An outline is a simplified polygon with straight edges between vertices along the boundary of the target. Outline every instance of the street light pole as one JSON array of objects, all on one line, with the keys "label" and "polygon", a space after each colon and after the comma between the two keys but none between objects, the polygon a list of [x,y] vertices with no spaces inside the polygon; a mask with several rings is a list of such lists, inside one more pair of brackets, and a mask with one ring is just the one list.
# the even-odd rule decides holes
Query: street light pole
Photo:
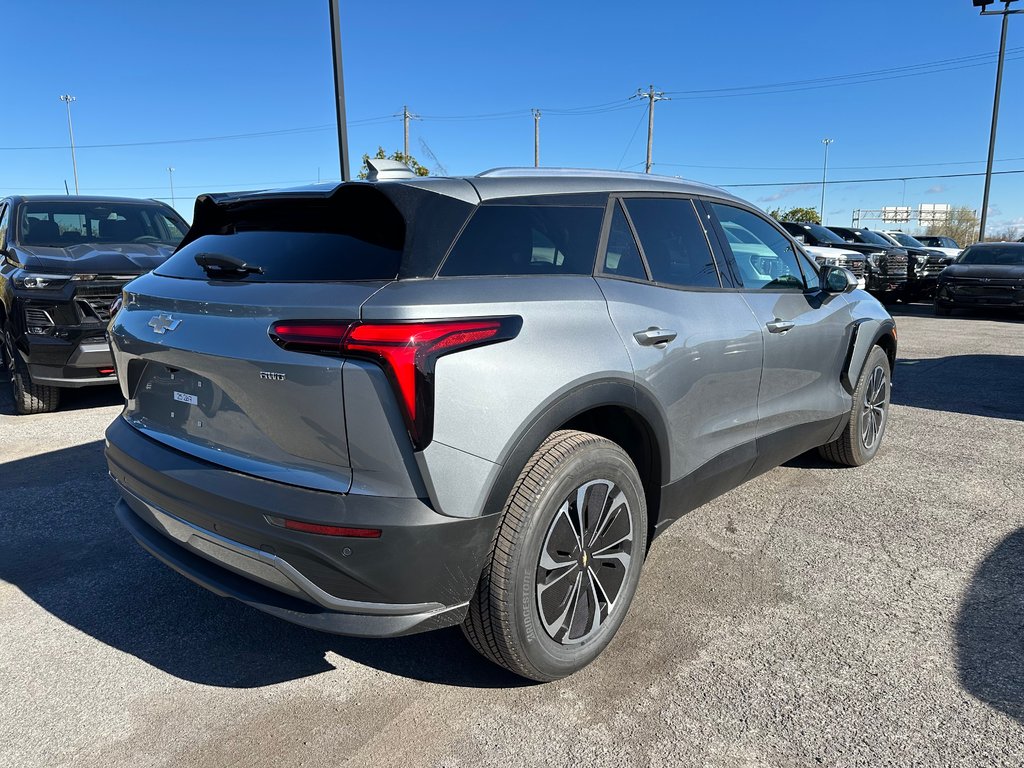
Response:
[{"label": "street light pole", "polygon": [[76,97],[69,94],[64,94],[60,96],[60,100],[66,103],[67,111],[67,115],[71,150],[73,165],[73,169],[76,192],[77,196],[79,193],[79,184],[77,170],[77,163],[75,153],[75,149],[72,122],[70,107],[71,103],[76,101]]},{"label": "street light pole", "polygon": [[1017,0],[1003,0],[1005,8],[1001,11],[986,11],[987,6],[993,1],[973,0],[973,5],[981,7],[981,15],[1002,15],[1001,33],[994,98],[987,163],[985,178],[982,209],[980,217],[979,236],[979,241],[984,241],[988,214],[991,182],[994,160],[994,156],[1003,68],[1005,54],[1009,15],[1023,12],[1019,10],[1010,10],[1010,4]]},{"label": "street light pole", "polygon": [[332,46],[335,89],[340,168],[342,182],[350,181],[347,133],[347,124],[345,103],[342,58],[340,16],[338,0],[329,0]]},{"label": "street light pole", "polygon": [[534,121],[534,167],[539,167],[539,142],[540,140],[539,125],[541,114],[541,110],[535,108],[531,110]]},{"label": "street light pole", "polygon": [[175,199],[174,189],[173,184],[173,177],[174,167],[168,166],[167,170],[169,174],[170,189],[171,201],[172,208],[176,208]]},{"label": "street light pole", "polygon": [[828,148],[835,141],[830,138],[825,138],[821,140],[824,147],[824,154],[823,173],[821,194],[820,213],[821,224],[825,223],[825,198],[827,171]]}]

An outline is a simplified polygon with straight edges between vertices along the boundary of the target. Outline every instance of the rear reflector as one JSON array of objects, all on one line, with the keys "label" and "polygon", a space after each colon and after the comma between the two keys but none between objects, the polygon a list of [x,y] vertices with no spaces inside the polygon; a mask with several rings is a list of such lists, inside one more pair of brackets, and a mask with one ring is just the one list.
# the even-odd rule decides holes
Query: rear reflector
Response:
[{"label": "rear reflector", "polygon": [[290,351],[358,357],[371,360],[381,366],[388,375],[400,403],[414,446],[420,450],[429,443],[432,435],[433,375],[435,361],[443,355],[514,338],[523,324],[520,317],[408,322],[287,321],[275,323],[270,330],[270,336],[277,344]]},{"label": "rear reflector", "polygon": [[382,533],[380,529],[337,526],[317,524],[275,517],[265,518],[273,525],[303,532],[332,536],[362,538],[380,538]]},{"label": "rear reflector", "polygon": [[103,375],[110,375],[114,374],[115,370],[114,368],[99,368],[97,370],[98,374]]}]

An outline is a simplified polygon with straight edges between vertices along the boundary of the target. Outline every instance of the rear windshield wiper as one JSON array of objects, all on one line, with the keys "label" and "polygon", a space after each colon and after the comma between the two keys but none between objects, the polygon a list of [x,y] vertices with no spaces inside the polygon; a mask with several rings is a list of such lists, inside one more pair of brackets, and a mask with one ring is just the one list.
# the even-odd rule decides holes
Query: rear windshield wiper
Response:
[{"label": "rear windshield wiper", "polygon": [[213,253],[200,253],[195,255],[194,260],[209,276],[222,276],[226,274],[240,276],[251,274],[263,274],[263,268],[257,265],[251,265],[241,259],[229,255]]}]

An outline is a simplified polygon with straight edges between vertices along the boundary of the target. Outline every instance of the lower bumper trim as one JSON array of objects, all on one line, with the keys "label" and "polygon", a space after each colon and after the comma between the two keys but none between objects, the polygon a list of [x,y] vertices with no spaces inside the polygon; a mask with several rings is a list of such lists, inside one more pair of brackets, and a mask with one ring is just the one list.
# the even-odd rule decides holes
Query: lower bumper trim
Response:
[{"label": "lower bumper trim", "polygon": [[[391,637],[435,629],[462,622],[468,608],[468,602],[446,607],[439,604],[425,604],[426,610],[410,613],[359,613],[334,610],[285,593],[253,580],[251,575],[243,576],[209,560],[177,543],[145,521],[122,498],[115,507],[115,514],[121,523],[144,549],[163,563],[197,584],[223,597],[230,597],[264,612],[305,627],[336,634],[369,637]],[[206,537],[201,537],[212,547],[222,547],[234,555],[248,557]],[[381,610],[386,605],[362,603],[360,607]],[[415,606],[395,605],[399,612]]]}]

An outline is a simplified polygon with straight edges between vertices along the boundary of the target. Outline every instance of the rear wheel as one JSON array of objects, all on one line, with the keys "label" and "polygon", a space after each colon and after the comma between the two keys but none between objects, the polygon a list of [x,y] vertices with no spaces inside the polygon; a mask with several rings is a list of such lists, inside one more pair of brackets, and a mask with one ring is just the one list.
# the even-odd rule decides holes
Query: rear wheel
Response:
[{"label": "rear wheel", "polygon": [[891,370],[888,355],[876,345],[869,354],[853,394],[853,402],[848,424],[838,439],[818,448],[822,457],[835,463],[848,466],[861,466],[871,460],[877,452],[887,426],[890,397]]},{"label": "rear wheel", "polygon": [[0,346],[6,367],[11,379],[12,391],[16,413],[22,415],[50,412],[56,410],[59,404],[60,394],[59,388],[32,383],[28,370],[15,350],[8,334],[4,332]]},{"label": "rear wheel", "polygon": [[641,481],[631,459],[618,445],[596,435],[574,431],[559,431],[550,436],[527,462],[507,502],[492,552],[462,628],[467,639],[485,657],[521,676],[542,682],[569,676],[594,660],[609,643],[625,616],[638,583],[647,541],[647,512]]}]

